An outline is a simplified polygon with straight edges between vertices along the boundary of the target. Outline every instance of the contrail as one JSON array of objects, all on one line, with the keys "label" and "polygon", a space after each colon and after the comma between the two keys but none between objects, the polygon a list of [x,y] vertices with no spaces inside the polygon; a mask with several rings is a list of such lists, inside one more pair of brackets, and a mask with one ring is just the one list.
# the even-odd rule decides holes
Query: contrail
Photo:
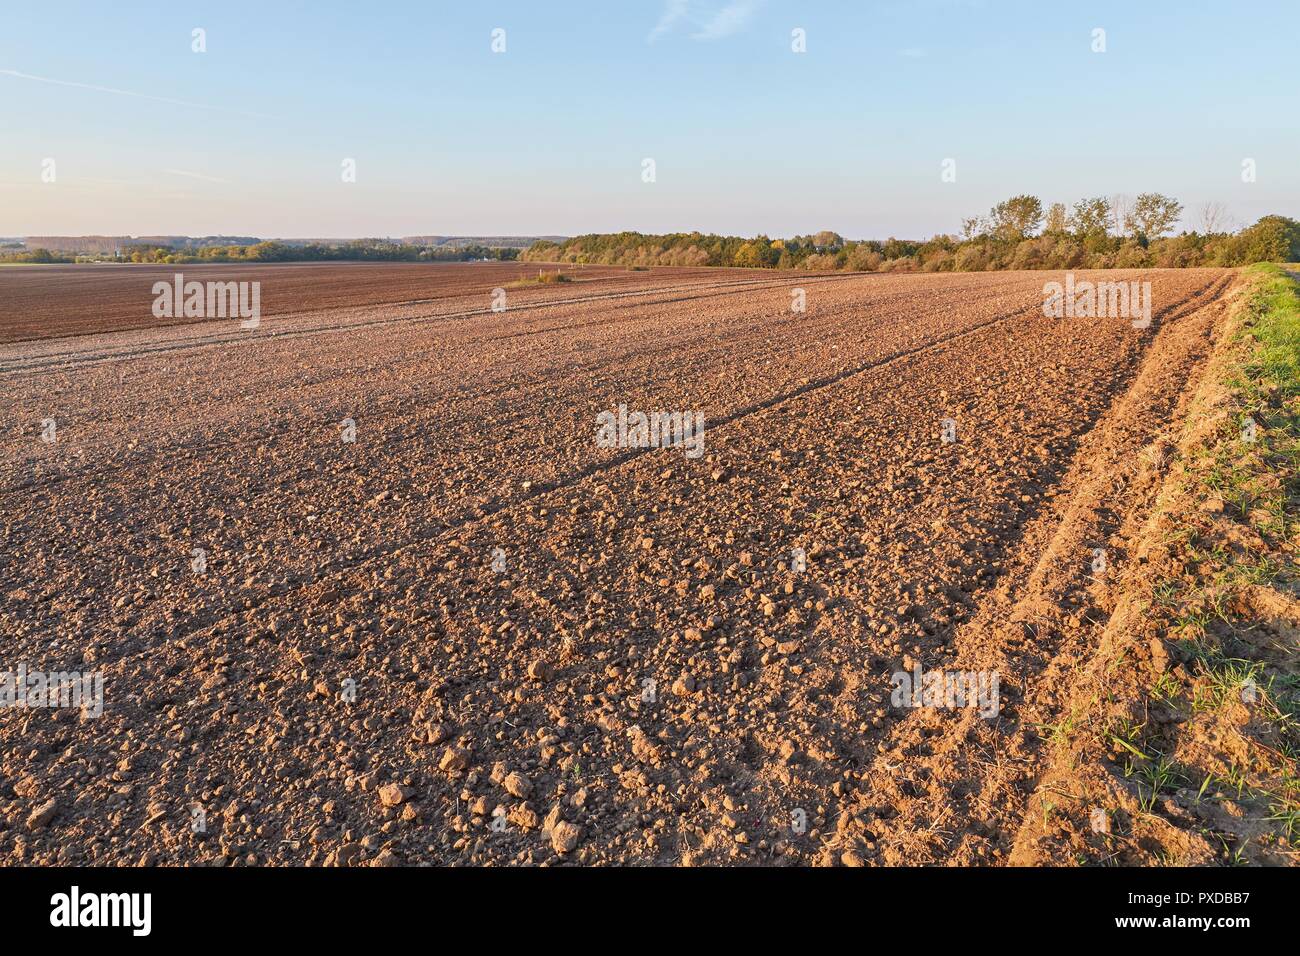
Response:
[{"label": "contrail", "polygon": [[163,170],[164,173],[215,183],[228,183],[228,180],[199,173],[176,169],[168,168]]},{"label": "contrail", "polygon": [[276,117],[266,114],[218,106],[195,103],[182,100],[97,85],[38,76],[24,73],[15,70],[3,69],[0,74],[37,82],[83,89],[170,104],[190,108],[231,113],[264,119],[276,119]]}]

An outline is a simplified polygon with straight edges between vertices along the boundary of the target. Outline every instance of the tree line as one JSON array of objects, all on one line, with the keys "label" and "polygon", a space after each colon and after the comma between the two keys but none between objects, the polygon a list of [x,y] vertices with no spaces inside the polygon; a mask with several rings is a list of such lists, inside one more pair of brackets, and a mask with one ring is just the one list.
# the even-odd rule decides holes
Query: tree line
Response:
[{"label": "tree line", "polygon": [[831,230],[787,239],[727,237],[696,232],[654,235],[631,232],[581,235],[562,242],[538,241],[520,255],[522,261],[606,264],[633,267],[666,266],[703,266],[913,272],[1039,269],[1240,266],[1260,261],[1300,261],[1300,222],[1284,216],[1268,215],[1249,227],[1234,231],[1226,229],[1226,213],[1217,203],[1201,209],[1201,229],[1171,235],[1184,210],[1179,201],[1155,192],[1135,197],[1089,197],[1069,206],[1058,202],[1045,208],[1037,196],[1018,195],[994,206],[987,215],[963,219],[960,235],[941,234],[925,241],[895,239],[850,241]]},{"label": "tree line", "polygon": [[210,246],[187,252],[161,247],[130,247],[123,252],[127,261],[142,263],[188,264],[210,262],[292,262],[337,261],[422,262],[469,261],[481,259],[514,260],[521,250],[473,245],[456,248],[420,246],[403,243],[365,240],[334,244],[311,243],[301,244],[266,241],[248,245]]},{"label": "tree line", "polygon": [[[584,235],[561,241],[541,240],[524,249],[480,245],[432,246],[369,239],[340,243],[291,243],[215,244],[183,249],[160,245],[131,245],[116,260],[140,263],[187,264],[211,262],[424,261],[513,260],[627,266],[725,266],[753,268],[913,272],[1041,269],[1236,266],[1265,261],[1300,261],[1300,222],[1281,215],[1269,215],[1238,231],[1227,229],[1224,209],[1212,202],[1201,209],[1200,229],[1171,235],[1185,210],[1177,200],[1156,192],[1129,197],[1086,197],[1068,207],[1058,202],[1045,207],[1036,195],[1017,195],[995,205],[987,215],[963,219],[959,235],[941,234],[924,241],[899,239],[851,241],[830,230],[788,238],[722,236],[697,232],[654,235],[629,232]],[[39,248],[0,252],[0,262],[73,263],[87,258]]]},{"label": "tree line", "polygon": [[98,261],[119,261],[135,263],[183,264],[249,262],[375,261],[390,262],[443,262],[488,259],[513,262],[519,255],[520,249],[474,245],[456,247],[444,246],[432,247],[372,240],[357,240],[352,242],[333,244],[316,243],[302,244],[267,241],[246,245],[212,245],[189,249],[152,245],[132,245],[125,247],[119,256],[80,257],[39,248],[0,254],[0,261],[27,263],[70,263],[92,258]]}]

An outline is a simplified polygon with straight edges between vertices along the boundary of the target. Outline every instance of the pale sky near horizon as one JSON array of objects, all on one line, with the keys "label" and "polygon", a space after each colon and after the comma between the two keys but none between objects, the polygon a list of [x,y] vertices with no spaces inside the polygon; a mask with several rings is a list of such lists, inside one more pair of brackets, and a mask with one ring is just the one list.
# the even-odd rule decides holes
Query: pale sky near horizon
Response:
[{"label": "pale sky near horizon", "polygon": [[[626,230],[784,236],[830,228],[852,238],[929,237],[1017,192],[1068,203],[1085,196],[1160,191],[1182,200],[1188,229],[1205,201],[1222,202],[1240,226],[1273,212],[1300,218],[1300,129],[1294,103],[1294,43],[1300,27],[1299,3],[1131,2],[1062,3],[986,0],[797,3],[790,0],[655,0],[527,2],[169,2],[16,4],[0,16],[0,235],[163,234],[301,237],[575,234]],[[341,181],[345,158],[356,160],[356,183]],[[206,53],[193,52],[193,29],[206,30]],[[806,31],[806,53],[791,50],[795,28]],[[955,159],[956,182],[942,182],[942,163]],[[642,182],[645,158],[655,160],[655,183]],[[496,28],[505,30],[505,53],[491,50]],[[1242,182],[1245,159],[1255,161],[1256,182]],[[1093,52],[1096,28],[1105,30],[1105,53]]]}]

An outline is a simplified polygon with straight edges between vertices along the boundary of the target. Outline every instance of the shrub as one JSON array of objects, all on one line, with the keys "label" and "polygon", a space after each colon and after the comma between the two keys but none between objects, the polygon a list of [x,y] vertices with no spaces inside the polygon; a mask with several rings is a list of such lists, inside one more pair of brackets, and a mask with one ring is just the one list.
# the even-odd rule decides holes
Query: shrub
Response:
[{"label": "shrub", "polygon": [[954,266],[954,254],[945,250],[939,250],[932,253],[923,260],[922,271],[927,272],[952,271]]},{"label": "shrub", "polygon": [[1120,268],[1142,268],[1149,267],[1152,263],[1152,258],[1147,249],[1134,240],[1127,240],[1114,255],[1112,261],[1114,266]]},{"label": "shrub", "polygon": [[968,244],[961,247],[957,252],[954,259],[954,269],[961,272],[984,271],[988,264],[988,258],[984,245]]},{"label": "shrub", "polygon": [[814,254],[807,257],[804,261],[802,268],[813,270],[833,270],[836,266],[836,256],[831,254]]},{"label": "shrub", "polygon": [[1047,257],[1047,267],[1054,269],[1076,269],[1085,261],[1085,250],[1079,242],[1069,238],[1061,238],[1056,241]]},{"label": "shrub", "polygon": [[846,264],[846,268],[857,271],[876,271],[885,258],[865,244],[856,244],[849,251]]}]

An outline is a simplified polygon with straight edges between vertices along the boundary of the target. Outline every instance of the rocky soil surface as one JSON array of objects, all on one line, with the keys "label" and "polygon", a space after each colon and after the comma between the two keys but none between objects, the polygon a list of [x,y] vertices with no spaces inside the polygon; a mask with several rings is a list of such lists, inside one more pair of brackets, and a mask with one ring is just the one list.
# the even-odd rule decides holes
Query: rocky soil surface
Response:
[{"label": "rocky soil surface", "polygon": [[[1106,470],[1136,454],[1171,416],[1230,273],[1213,269],[1078,276],[1151,282],[1155,321],[1144,331],[1124,319],[1043,317],[1043,274],[802,275],[714,270],[593,271],[567,284],[509,287],[505,312],[491,311],[489,278],[442,266],[446,289],[366,291],[378,304],[311,299],[247,332],[223,321],[100,334],[92,295],[55,327],[85,333],[2,346],[0,668],[102,673],[103,715],[18,707],[0,711],[0,862],[227,865],[998,863],[1009,854],[1042,752],[1039,728],[1053,706],[1041,655],[1055,652],[1025,620],[1025,598],[1050,595],[1067,632],[1087,625],[1092,552],[1124,515],[1102,513]],[[998,715],[900,708],[891,699],[895,672],[995,667],[1002,677]],[[596,416],[619,409],[703,413],[702,449],[601,447]]]},{"label": "rocky soil surface", "polygon": [[[10,266],[0,270],[0,343],[127,329],[157,330],[163,323],[152,314],[153,287],[158,281],[172,282],[179,272],[188,281],[261,282],[263,315],[287,315],[312,309],[415,303],[429,304],[466,295],[486,296],[492,288],[536,277],[539,270],[555,271],[557,267],[515,262],[437,263],[321,263],[305,263],[134,265],[101,264]],[[584,279],[603,277],[612,283],[637,284],[639,274],[612,266],[563,267]],[[176,317],[165,324],[189,324],[199,320]],[[705,270],[679,270],[698,274]]]}]

